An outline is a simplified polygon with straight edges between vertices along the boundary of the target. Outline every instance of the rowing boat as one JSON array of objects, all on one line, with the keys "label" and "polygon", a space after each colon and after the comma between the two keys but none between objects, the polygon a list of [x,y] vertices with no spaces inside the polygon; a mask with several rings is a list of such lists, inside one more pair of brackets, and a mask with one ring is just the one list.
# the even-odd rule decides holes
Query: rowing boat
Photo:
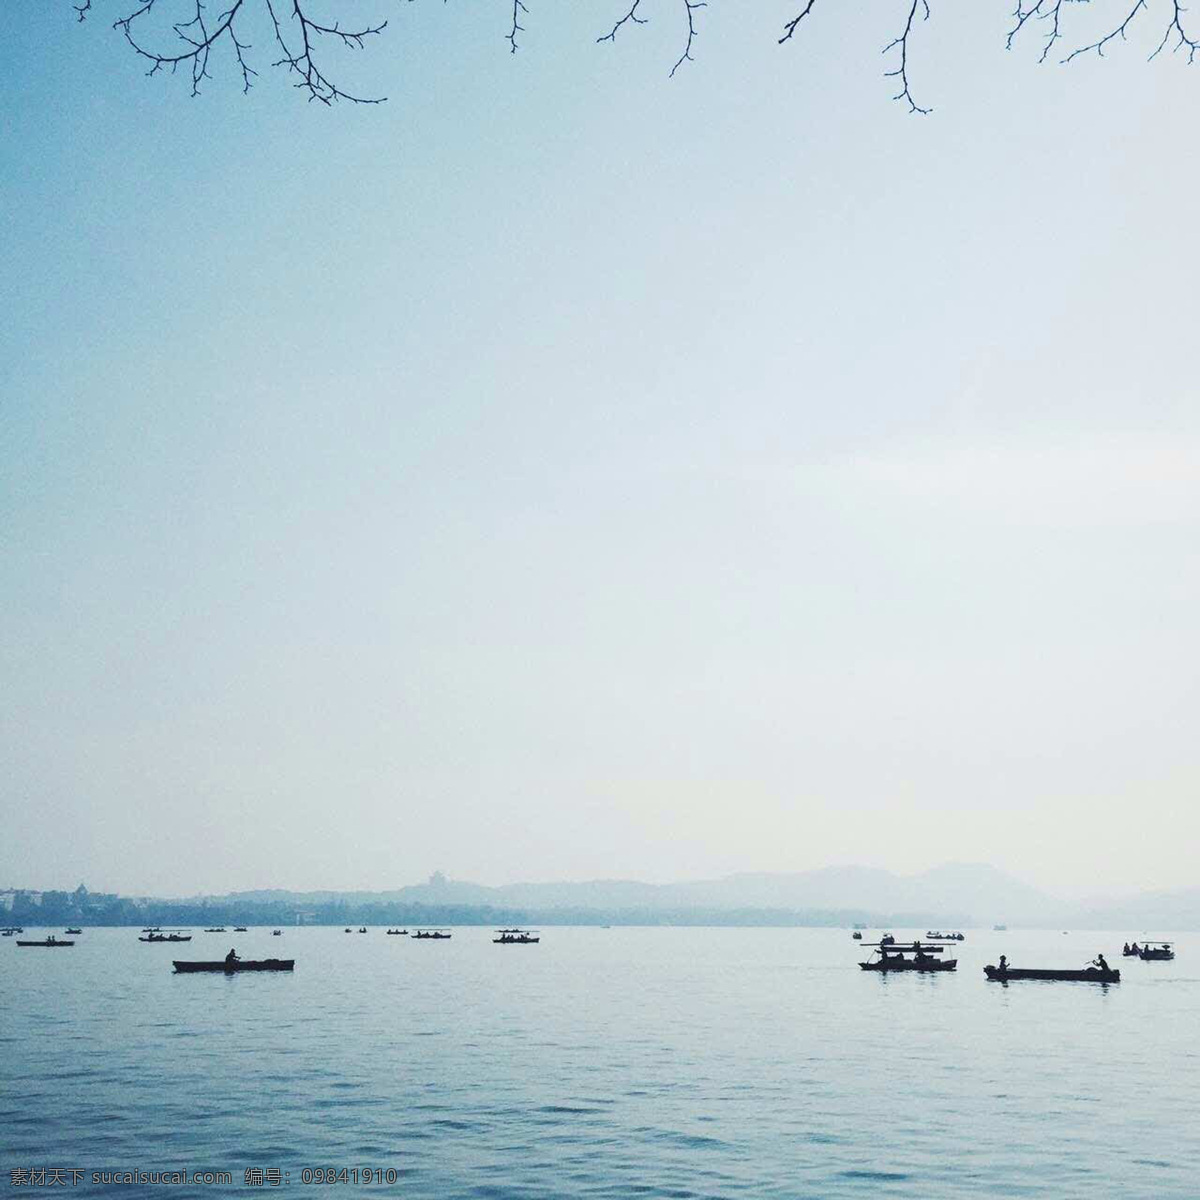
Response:
[{"label": "rowing boat", "polygon": [[75,945],[74,940],[61,940],[51,937],[45,940],[22,940],[18,939],[16,943],[18,947],[46,947],[50,948],[65,947],[70,947]]},{"label": "rowing boat", "polygon": [[1055,970],[1008,968],[1003,969],[991,965],[983,967],[988,980],[1005,982],[1011,980],[1080,981],[1106,983],[1120,982],[1120,971],[1116,969],[1103,970],[1093,967],[1080,970]]},{"label": "rowing boat", "polygon": [[146,943],[176,943],[189,942],[193,939],[191,935],[182,936],[175,934],[166,935],[156,934],[152,934],[148,936],[140,936],[139,941]]},{"label": "rowing boat", "polygon": [[267,959],[265,960],[239,960],[231,963],[224,961],[185,961],[175,960],[173,964],[177,973],[209,972],[214,973],[231,973],[251,971],[294,971],[294,960]]}]

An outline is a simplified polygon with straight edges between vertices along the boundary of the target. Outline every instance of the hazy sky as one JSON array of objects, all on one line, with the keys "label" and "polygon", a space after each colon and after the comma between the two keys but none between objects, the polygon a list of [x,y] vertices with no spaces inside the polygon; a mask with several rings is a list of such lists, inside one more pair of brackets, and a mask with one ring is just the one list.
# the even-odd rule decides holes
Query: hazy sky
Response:
[{"label": "hazy sky", "polygon": [[222,54],[201,99],[179,78],[149,78],[110,27],[114,0],[80,26],[64,2],[20,6],[0,44],[5,103],[0,139],[0,885],[186,892],[244,887],[388,887],[442,870],[478,882],[619,876],[658,880],[858,862],[907,872],[950,859],[987,860],[1052,890],[1193,886],[1197,880],[1200,455],[1197,312],[1200,71],[1135,39],[1101,60],[1037,67],[1040,31],[1006,54],[1011,1],[938,6],[910,55],[923,119],[892,103],[879,52],[904,14],[894,0],[818,7],[792,44],[774,42],[794,3],[713,4],[700,12],[694,63],[665,78],[682,47],[679,4],[645,3],[651,23],[596,46],[621,5],[530,3],[520,53],[508,54],[505,4],[356,3],[391,20],[383,38],[339,64],[340,82],[391,98],[378,108],[311,106],[268,66],[244,98]]}]

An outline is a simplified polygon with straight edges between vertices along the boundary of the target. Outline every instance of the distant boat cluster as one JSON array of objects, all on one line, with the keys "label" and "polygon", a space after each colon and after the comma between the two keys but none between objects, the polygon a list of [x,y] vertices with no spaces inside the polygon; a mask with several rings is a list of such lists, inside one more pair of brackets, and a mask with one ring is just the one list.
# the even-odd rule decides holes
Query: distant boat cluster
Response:
[{"label": "distant boat cluster", "polygon": [[[956,972],[959,959],[942,957],[949,944],[965,941],[965,935],[956,931],[949,933],[927,933],[926,940],[915,940],[910,943],[899,943],[893,935],[884,932],[878,942],[862,944],[875,947],[872,957],[858,964],[863,971],[888,973],[897,972]],[[1109,966],[1102,953],[1093,960],[1079,967],[1047,968],[1015,967],[1009,964],[1006,955],[1001,955],[998,965],[988,965],[983,968],[987,980],[1002,982],[1025,980],[1095,982],[1105,984],[1120,982],[1120,970]],[[1145,961],[1169,961],[1175,958],[1172,943],[1164,941],[1145,941],[1140,945],[1136,942],[1123,945],[1123,957],[1137,957]],[[860,942],[863,936],[856,925],[851,937]],[[1003,931],[1005,926],[994,926],[995,930]]]}]

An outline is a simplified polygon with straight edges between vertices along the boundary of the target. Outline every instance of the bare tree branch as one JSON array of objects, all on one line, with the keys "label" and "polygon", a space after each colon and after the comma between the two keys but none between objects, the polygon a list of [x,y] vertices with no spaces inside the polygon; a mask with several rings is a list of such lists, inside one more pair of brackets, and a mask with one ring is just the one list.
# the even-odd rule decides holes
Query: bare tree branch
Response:
[{"label": "bare tree branch", "polygon": [[684,52],[676,62],[669,73],[672,78],[684,61],[693,61],[691,51],[696,34],[694,13],[699,9],[707,6],[707,0],[684,0],[688,26],[688,35]]},{"label": "bare tree branch", "polygon": [[1104,46],[1119,36],[1122,40],[1126,40],[1126,31],[1137,15],[1142,11],[1147,9],[1148,0],[1136,0],[1136,3],[1120,25],[1098,41],[1089,45],[1081,47],[1071,52],[1063,62],[1069,62],[1079,56],[1095,51],[1099,57],[1103,57]]},{"label": "bare tree branch", "polygon": [[802,11],[784,26],[785,32],[778,40],[777,44],[781,44],[791,38],[795,32],[797,27],[804,18],[808,16],[816,4],[816,0],[808,0]]},{"label": "bare tree branch", "polygon": [[[1018,0],[1014,15],[1014,24],[1007,35],[1006,46],[1011,49],[1017,37],[1032,19],[1049,23],[1049,29],[1039,62],[1047,61],[1055,45],[1063,36],[1063,6],[1068,3],[1087,3],[1087,0]],[[1180,0],[1166,0],[1170,17],[1157,48],[1148,56],[1152,61],[1174,40],[1173,52],[1183,50],[1187,52],[1188,62],[1192,63],[1200,49],[1200,41],[1188,34],[1183,23],[1183,14],[1187,11]],[[1148,15],[1155,11],[1155,0],[1136,0],[1121,22],[1096,41],[1077,47],[1061,61],[1065,63],[1094,51],[1100,57],[1104,57],[1105,48],[1114,40],[1128,41],[1127,34],[1135,20],[1143,13]]]},{"label": "bare tree branch", "polygon": [[[246,47],[238,41],[234,28],[234,20],[246,0],[233,0],[230,9],[218,17],[216,25],[210,33],[203,19],[203,5],[201,0],[194,0],[194,15],[191,20],[174,24],[172,28],[179,39],[190,48],[175,54],[167,54],[145,48],[134,35],[134,22],[154,11],[156,0],[145,0],[140,8],[114,23],[114,29],[121,29],[128,43],[139,57],[146,59],[151,65],[147,75],[153,75],[168,67],[174,73],[181,65],[190,68],[193,96],[199,95],[200,85],[205,78],[210,78],[207,67],[212,46],[228,35],[239,62],[244,63],[242,52]],[[244,72],[245,87],[248,91],[249,81]]]},{"label": "bare tree branch", "polygon": [[1064,0],[1037,0],[1028,9],[1024,8],[1023,0],[1019,0],[1014,16],[1016,23],[1007,36],[1005,48],[1011,50],[1015,39],[1029,20],[1034,18],[1050,22],[1050,30],[1038,62],[1045,63],[1054,45],[1061,38],[1061,13]]},{"label": "bare tree branch", "polygon": [[524,32],[524,27],[518,24],[519,13],[529,13],[526,5],[520,0],[513,0],[512,13],[512,24],[510,32],[505,39],[510,41],[511,47],[510,53],[515,54],[518,48],[516,36],[518,32]]},{"label": "bare tree branch", "polygon": [[932,110],[918,105],[912,96],[908,75],[908,43],[918,8],[924,7],[924,21],[930,18],[930,9],[928,0],[912,0],[905,27],[902,33],[883,49],[884,55],[895,49],[899,50],[900,65],[893,71],[885,72],[886,77],[900,79],[901,89],[893,98],[908,101],[910,113],[925,115]]},{"label": "bare tree branch", "polygon": [[631,21],[638,24],[646,24],[648,19],[637,16],[637,11],[643,0],[634,0],[632,6],[626,14],[615,23],[611,31],[607,34],[597,38],[597,43],[606,41],[615,42],[616,33],[626,22]]},{"label": "bare tree branch", "polygon": [[345,47],[363,49],[365,38],[379,35],[386,26],[387,22],[353,31],[342,30],[338,25],[324,26],[308,18],[301,6],[301,0],[292,0],[292,18],[297,22],[301,46],[295,52],[286,40],[276,12],[276,6],[283,0],[264,0],[274,25],[276,40],[282,52],[282,57],[274,62],[272,66],[282,66],[299,77],[294,86],[308,93],[309,102],[315,100],[328,105],[343,99],[356,104],[381,104],[387,97],[363,98],[346,92],[332,82],[318,66],[313,57],[314,40],[324,36],[337,37]]},{"label": "bare tree branch", "polygon": [[[381,104],[386,97],[364,97],[347,92],[331,80],[323,64],[322,45],[333,41],[345,49],[360,49],[386,29],[387,21],[350,29],[309,15],[314,6],[333,8],[344,0],[69,0],[80,23],[106,2],[124,12],[113,24],[137,56],[149,63],[148,75],[183,69],[191,76],[191,94],[197,97],[210,74],[213,52],[225,47],[240,72],[243,92],[248,92],[258,75],[250,61],[251,44],[243,37],[241,21],[251,13],[263,14],[264,29],[271,29],[280,54],[271,65],[283,68],[307,98],[329,105],[341,99],[356,104]],[[1123,17],[1098,39],[1076,47],[1058,61],[1066,63],[1093,52],[1100,58],[1115,41],[1126,41],[1135,24],[1139,30],[1162,14],[1164,26],[1151,60],[1168,50],[1184,53],[1190,65],[1200,56],[1200,30],[1189,29],[1184,0],[1006,0],[1015,5],[1005,44],[1010,51],[1028,28],[1041,28],[1045,33],[1038,62],[1049,62],[1078,12],[1112,8]],[[892,0],[907,15],[901,32],[884,47],[883,54],[892,56],[884,77],[900,81],[894,99],[906,103],[910,114],[926,114],[932,110],[917,103],[911,87],[909,49],[916,25],[931,18],[931,0]],[[687,23],[687,41],[669,73],[672,78],[684,63],[693,61],[698,9],[708,7],[707,0],[682,0]],[[613,42],[625,24],[647,24],[648,0],[620,0],[624,13],[597,42]],[[793,0],[793,17],[784,23],[778,45],[792,40],[819,0]],[[526,0],[511,0],[511,20],[506,38],[514,55],[525,27],[519,22],[529,13]],[[155,32],[154,19],[168,10],[175,22]],[[218,3],[229,6],[212,19],[210,6]],[[665,4],[678,4],[681,0],[657,0]]]},{"label": "bare tree branch", "polygon": [[1200,40],[1190,36],[1185,32],[1182,21],[1182,14],[1186,11],[1179,0],[1173,0],[1173,14],[1172,19],[1157,49],[1149,56],[1151,60],[1157,57],[1167,45],[1173,34],[1178,39],[1171,52],[1176,52],[1186,49],[1188,65],[1193,64],[1200,49]]}]

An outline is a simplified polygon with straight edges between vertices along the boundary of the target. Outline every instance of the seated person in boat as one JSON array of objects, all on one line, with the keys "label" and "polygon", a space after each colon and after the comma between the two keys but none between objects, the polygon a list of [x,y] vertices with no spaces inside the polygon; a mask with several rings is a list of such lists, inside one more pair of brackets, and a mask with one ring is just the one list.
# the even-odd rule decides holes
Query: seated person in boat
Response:
[{"label": "seated person in boat", "polygon": [[1110,969],[1103,955],[1099,953],[1094,961],[1094,965],[1102,971],[1107,973]]},{"label": "seated person in boat", "polygon": [[1138,945],[1136,941],[1131,944],[1130,949],[1131,953],[1136,954],[1140,953]]},{"label": "seated person in boat", "polygon": [[226,965],[229,966],[235,965],[240,960],[236,953],[234,948],[231,948],[225,960]]},{"label": "seated person in boat", "polygon": [[999,966],[998,968],[1000,972],[1006,972],[1008,968],[1008,964],[1006,956],[1002,954],[999,959]]},{"label": "seated person in boat", "polygon": [[1126,942],[1123,947],[1123,954],[1128,955],[1131,953],[1129,944]]}]

